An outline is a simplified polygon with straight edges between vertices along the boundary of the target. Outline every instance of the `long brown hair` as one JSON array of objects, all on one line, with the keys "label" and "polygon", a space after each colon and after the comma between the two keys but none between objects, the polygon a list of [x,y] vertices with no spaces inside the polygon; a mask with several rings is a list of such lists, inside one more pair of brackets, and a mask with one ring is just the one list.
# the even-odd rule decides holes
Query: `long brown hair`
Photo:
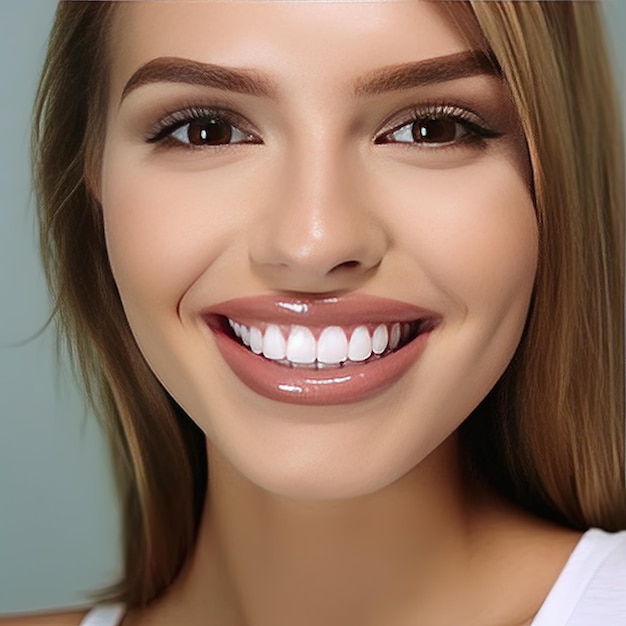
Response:
[{"label": "long brown hair", "polygon": [[500,486],[526,507],[581,530],[593,526],[614,530],[626,528],[626,494],[624,480],[624,153],[621,118],[596,2],[471,2],[473,12],[511,90],[526,139],[532,167],[535,202],[540,234],[539,265],[531,314],[515,359],[487,402],[492,409],[480,424],[468,422],[469,438],[491,463],[478,462]]},{"label": "long brown hair", "polygon": [[[540,261],[533,300],[523,338],[512,363],[492,392],[460,429],[468,461],[506,496],[541,515],[582,530],[594,525],[609,530],[626,528],[626,490],[624,482],[624,363],[623,270],[624,158],[619,110],[603,39],[600,14],[594,2],[493,2],[449,2],[452,18],[482,32],[486,46],[510,88],[527,141],[540,234]],[[63,2],[59,5],[35,109],[33,140],[34,168],[40,215],[42,253],[61,336],[65,339],[91,402],[109,437],[121,499],[124,540],[124,569],[121,581],[93,598],[123,600],[129,608],[145,605],[160,594],[176,576],[193,548],[207,488],[207,461],[204,435],[164,390],[143,359],[127,323],[108,261],[99,206],[89,183],[97,177],[107,94],[107,43],[115,2]]]}]

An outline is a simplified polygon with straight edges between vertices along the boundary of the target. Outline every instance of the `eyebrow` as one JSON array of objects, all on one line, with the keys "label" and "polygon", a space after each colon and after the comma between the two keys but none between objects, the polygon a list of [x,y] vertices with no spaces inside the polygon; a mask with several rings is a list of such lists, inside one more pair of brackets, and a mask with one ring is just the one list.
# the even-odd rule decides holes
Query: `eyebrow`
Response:
[{"label": "eyebrow", "polygon": [[468,50],[461,52],[415,62],[381,68],[358,80],[355,84],[355,94],[360,95],[374,95],[389,91],[406,89],[479,75],[501,76],[501,70],[494,57],[480,50]]},{"label": "eyebrow", "polygon": [[273,81],[256,71],[247,69],[235,69],[197,61],[175,57],[159,57],[148,62],[142,66],[134,73],[126,84],[121,96],[120,102],[124,100],[132,91],[144,85],[163,82],[188,84],[214,88],[256,96],[272,98],[278,91],[277,87]]},{"label": "eyebrow", "polygon": [[[275,97],[278,92],[278,85],[267,76],[255,70],[231,68],[178,57],[158,57],[141,66],[130,78],[124,88],[120,99],[120,103],[134,90],[145,85],[165,82],[187,84],[213,88],[267,98]],[[449,55],[381,68],[354,82],[354,91],[356,95],[373,95],[389,91],[405,89],[478,75],[500,75],[500,68],[493,57],[479,50],[470,50]]]}]

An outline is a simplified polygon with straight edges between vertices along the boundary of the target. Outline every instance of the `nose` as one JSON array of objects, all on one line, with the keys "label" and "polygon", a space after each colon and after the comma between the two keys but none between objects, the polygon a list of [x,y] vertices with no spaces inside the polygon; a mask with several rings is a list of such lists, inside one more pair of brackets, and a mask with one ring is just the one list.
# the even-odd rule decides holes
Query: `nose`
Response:
[{"label": "nose", "polygon": [[374,273],[384,258],[389,242],[381,217],[374,209],[374,202],[367,192],[367,176],[357,154],[323,141],[316,146],[307,145],[284,154],[278,167],[273,171],[271,189],[264,200],[266,204],[249,237],[249,252],[252,269],[268,287],[279,290],[320,293],[353,289],[362,284]]}]

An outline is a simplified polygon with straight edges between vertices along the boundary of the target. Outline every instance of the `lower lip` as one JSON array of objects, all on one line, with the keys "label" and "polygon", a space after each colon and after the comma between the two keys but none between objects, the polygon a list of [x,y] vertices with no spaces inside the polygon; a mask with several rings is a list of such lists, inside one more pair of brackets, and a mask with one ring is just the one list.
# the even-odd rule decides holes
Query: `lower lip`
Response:
[{"label": "lower lip", "polygon": [[272,400],[287,403],[306,405],[331,405],[353,403],[370,397],[385,390],[398,381],[419,358],[424,350],[431,331],[424,332],[398,351],[384,357],[361,364],[349,363],[342,367],[320,370],[293,368],[278,364],[254,353],[228,336],[223,330],[209,326],[214,334],[219,351],[230,368],[239,379],[254,392]]}]

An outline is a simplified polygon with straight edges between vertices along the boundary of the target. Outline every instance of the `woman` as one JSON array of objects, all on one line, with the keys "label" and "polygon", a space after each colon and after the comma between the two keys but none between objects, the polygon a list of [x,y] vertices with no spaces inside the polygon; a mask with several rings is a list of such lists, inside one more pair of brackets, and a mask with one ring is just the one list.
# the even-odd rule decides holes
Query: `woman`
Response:
[{"label": "woman", "polygon": [[110,433],[124,505],[125,569],[122,581],[97,599],[115,602],[90,612],[41,617],[39,624],[57,624],[384,625],[544,626],[625,623],[626,536],[623,439],[623,153],[618,111],[593,2],[173,3],[61,3],[38,101],[35,143],[45,262],[60,319],[93,401]]}]

